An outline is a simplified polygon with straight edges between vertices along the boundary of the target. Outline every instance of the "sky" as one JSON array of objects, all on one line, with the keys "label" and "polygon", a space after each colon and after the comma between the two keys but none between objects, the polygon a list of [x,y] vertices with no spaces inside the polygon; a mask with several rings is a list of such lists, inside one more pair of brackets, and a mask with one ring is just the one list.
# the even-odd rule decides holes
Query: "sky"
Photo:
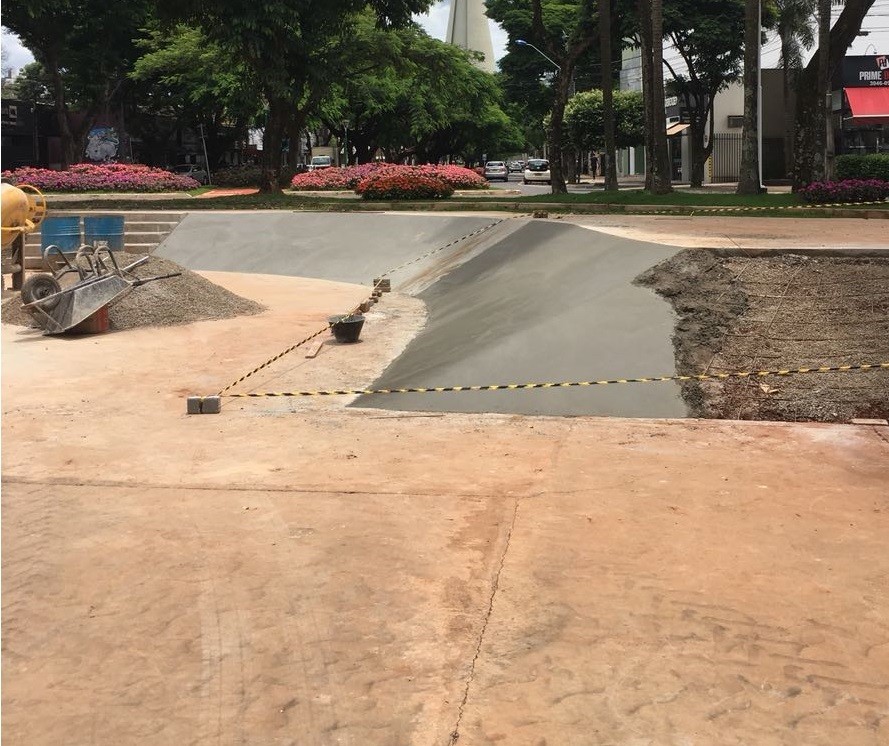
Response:
[{"label": "sky", "polygon": [[[862,31],[869,31],[868,36],[858,36],[846,54],[853,55],[861,55],[873,53],[889,53],[889,0],[876,0],[862,25]],[[444,39],[447,28],[450,0],[442,0],[434,5],[428,14],[418,16],[417,20],[430,35],[439,39]],[[2,44],[8,55],[8,64],[17,70],[34,59],[29,51],[23,47],[18,39],[4,29],[2,36]],[[506,52],[507,34],[495,23],[489,20],[495,59],[499,60]],[[777,67],[779,55],[777,38],[770,38],[763,47],[763,68]],[[679,55],[667,47],[665,54],[671,61]],[[841,8],[833,8],[834,20],[839,14]]]}]

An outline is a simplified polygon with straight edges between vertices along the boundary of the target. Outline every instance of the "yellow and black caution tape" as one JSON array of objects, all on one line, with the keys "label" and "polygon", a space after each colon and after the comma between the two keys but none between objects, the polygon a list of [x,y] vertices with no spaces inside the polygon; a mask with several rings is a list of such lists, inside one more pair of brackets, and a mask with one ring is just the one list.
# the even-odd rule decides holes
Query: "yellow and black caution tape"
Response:
[{"label": "yellow and black caution tape", "polygon": [[794,210],[828,209],[833,208],[844,208],[875,205],[888,205],[884,199],[879,201],[875,201],[851,203],[834,203],[795,205],[772,206],[710,206],[692,207],[692,212],[746,212],[769,211]]},{"label": "yellow and black caution tape", "polygon": [[788,376],[797,374],[858,371],[889,369],[889,362],[881,363],[804,368],[734,372],[690,375],[679,375],[566,382],[544,382],[438,387],[420,387],[389,389],[354,389],[278,392],[256,392],[227,394],[233,398],[292,397],[370,395],[387,394],[469,392],[563,388],[639,383],[709,381],[720,381],[737,378],[752,378],[774,376]]},{"label": "yellow and black caution tape", "polygon": [[454,245],[487,231],[501,223],[506,219],[499,219],[472,232],[455,239],[444,245],[403,263],[383,273],[380,277],[386,277],[409,266],[425,259],[449,248]]},{"label": "yellow and black caution tape", "polygon": [[[482,233],[501,223],[506,219],[499,219],[472,232],[455,239],[420,256],[406,262],[381,274],[372,288],[372,292],[377,290],[383,283],[383,278],[459,243]],[[277,354],[226,386],[218,392],[217,396],[222,396],[236,386],[291,352],[304,345],[326,332],[330,329],[329,325],[323,327]],[[349,311],[345,316],[350,316],[358,312],[361,303]]]}]

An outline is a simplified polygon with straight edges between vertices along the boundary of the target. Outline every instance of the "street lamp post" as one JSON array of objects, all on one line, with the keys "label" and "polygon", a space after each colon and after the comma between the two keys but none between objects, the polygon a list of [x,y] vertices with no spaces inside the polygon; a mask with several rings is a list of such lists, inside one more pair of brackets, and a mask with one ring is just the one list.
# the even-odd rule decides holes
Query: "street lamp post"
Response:
[{"label": "street lamp post", "polygon": [[344,128],[344,144],[345,164],[348,168],[350,160],[350,156],[348,142],[348,128],[350,123],[349,120],[344,120],[342,124]]},{"label": "street lamp post", "polygon": [[[560,75],[562,71],[562,67],[551,58],[534,45],[522,39],[516,39],[516,44],[520,46],[526,46],[533,49],[555,67]],[[572,73],[572,79],[571,77],[569,95],[574,95],[574,78]]]}]

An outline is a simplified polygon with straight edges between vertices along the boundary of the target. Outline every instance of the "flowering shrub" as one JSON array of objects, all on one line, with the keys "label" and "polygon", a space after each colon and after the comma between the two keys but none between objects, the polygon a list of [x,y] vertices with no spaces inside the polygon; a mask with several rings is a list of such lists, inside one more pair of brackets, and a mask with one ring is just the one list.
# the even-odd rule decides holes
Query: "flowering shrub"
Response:
[{"label": "flowering shrub", "polygon": [[[224,187],[259,187],[262,179],[262,167],[258,165],[240,165],[217,170],[212,173],[213,182],[215,186]],[[279,181],[280,187],[286,187],[293,177],[293,168],[283,167]]]},{"label": "flowering shrub", "polygon": [[454,191],[452,186],[439,178],[423,174],[402,172],[404,173],[382,173],[372,174],[357,185],[356,190],[364,199],[394,200],[407,199],[437,199],[450,197]]},{"label": "flowering shrub", "polygon": [[370,163],[342,168],[330,168],[317,170],[297,175],[292,179],[292,188],[301,191],[336,191],[357,190],[357,186],[371,177],[384,176],[401,176],[434,178],[447,184],[453,189],[481,189],[488,188],[487,181],[470,170],[459,166],[445,166],[433,165],[413,166],[385,163]]},{"label": "flowering shrub", "polygon": [[800,190],[799,195],[807,202],[820,204],[874,202],[889,198],[889,181],[878,179],[851,179],[837,182],[813,182]]},{"label": "flowering shrub", "polygon": [[13,171],[3,172],[2,177],[14,184],[30,184],[42,190],[54,192],[105,191],[144,192],[185,191],[201,186],[196,180],[190,177],[176,174],[160,169],[138,164],[83,164],[74,164],[66,171],[58,171],[40,168],[22,167]]}]

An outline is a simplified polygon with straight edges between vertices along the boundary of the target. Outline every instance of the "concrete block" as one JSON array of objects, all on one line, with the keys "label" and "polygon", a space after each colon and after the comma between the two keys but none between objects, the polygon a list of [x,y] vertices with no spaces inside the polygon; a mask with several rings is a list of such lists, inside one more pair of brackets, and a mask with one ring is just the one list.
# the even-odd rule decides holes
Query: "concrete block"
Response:
[{"label": "concrete block", "polygon": [[221,412],[221,397],[217,396],[209,396],[205,397],[195,396],[189,396],[187,399],[187,414],[217,414]]},{"label": "concrete block", "polygon": [[202,414],[219,414],[221,411],[221,396],[208,396],[203,398],[201,410]]},{"label": "concrete block", "polygon": [[889,426],[889,422],[885,419],[856,418],[851,420],[851,424],[856,425],[884,426]]}]

